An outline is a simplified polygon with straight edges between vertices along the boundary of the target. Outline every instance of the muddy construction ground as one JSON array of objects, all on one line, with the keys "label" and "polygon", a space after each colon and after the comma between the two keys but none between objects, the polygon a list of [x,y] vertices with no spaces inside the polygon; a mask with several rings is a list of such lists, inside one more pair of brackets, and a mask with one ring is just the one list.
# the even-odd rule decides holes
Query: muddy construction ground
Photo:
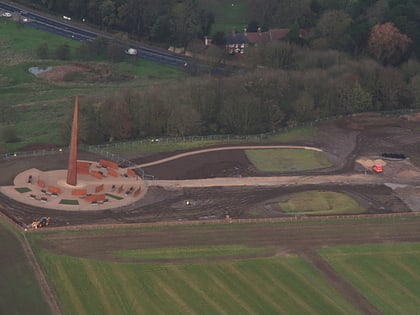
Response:
[{"label": "muddy construction ground", "polygon": [[[320,124],[311,140],[289,143],[271,143],[271,145],[304,145],[322,149],[334,167],[315,171],[279,173],[263,173],[256,170],[241,150],[210,151],[144,167],[146,173],[154,176],[154,180],[148,181],[148,190],[144,197],[130,206],[108,210],[86,211],[68,211],[40,208],[24,204],[0,194],[0,210],[19,225],[23,226],[42,216],[51,216],[51,227],[70,229],[105,225],[120,226],[130,223],[138,227],[138,223],[171,224],[184,223],[199,224],[199,227],[166,227],[150,229],[107,229],[105,233],[80,230],[76,233],[43,233],[41,246],[53,252],[73,256],[118,261],[140,261],[114,256],[112,251],[124,249],[159,248],[169,246],[183,246],[223,244],[244,244],[254,246],[265,246],[270,249],[257,255],[266,257],[297,254],[317,269],[338,292],[364,314],[379,314],[378,309],[345,280],[317,254],[316,250],[324,246],[392,242],[420,242],[419,218],[420,202],[420,116],[387,116],[370,114],[341,119]],[[398,217],[392,219],[374,220],[357,219],[333,220],[334,224],[328,224],[321,218],[311,221],[306,218],[288,216],[278,207],[278,202],[287,199],[291,194],[308,190],[333,191],[345,193],[351,196],[367,209],[367,217],[375,214]],[[0,160],[0,186],[11,186],[17,174],[30,168],[44,170],[65,169],[67,165],[67,154]],[[378,175],[371,171],[371,162],[380,160],[382,153],[403,153],[410,159],[403,161],[385,161],[384,172]],[[186,152],[176,152],[135,157],[131,161],[142,165]],[[267,220],[282,219],[296,223],[286,224],[246,224],[248,219]],[[231,216],[233,225],[216,225],[202,224],[223,220],[227,215]],[[80,153],[79,159],[96,161],[102,157],[87,153]],[[43,284],[43,289],[54,307],[55,300],[47,285]],[[40,268],[35,268],[37,274],[42,275]],[[250,257],[238,255],[238,259]],[[53,314],[60,313],[57,307]],[[206,260],[227,258],[219,257]]]},{"label": "muddy construction ground", "polygon": [[[25,225],[42,216],[52,217],[51,226],[66,226],[177,221],[224,219],[227,214],[234,219],[261,218],[276,218],[288,216],[277,206],[278,201],[284,200],[293,193],[308,190],[334,191],[346,193],[360,202],[370,214],[381,213],[395,213],[419,211],[420,185],[420,115],[400,116],[388,116],[376,114],[365,114],[319,124],[316,134],[310,140],[291,143],[269,143],[279,145],[283,144],[312,146],[322,149],[334,166],[330,168],[315,171],[279,173],[265,173],[257,171],[249,161],[242,150],[211,151],[185,157],[143,168],[146,173],[154,176],[154,180],[150,181],[146,196],[132,205],[110,210],[84,211],[67,211],[40,208],[20,203],[0,193],[1,211],[20,225]],[[12,185],[14,177],[24,169],[35,168],[42,170],[65,169],[67,165],[67,154],[4,160],[0,162],[1,186]],[[381,158],[381,153],[404,153],[409,159],[405,161],[387,161],[383,174],[374,174],[366,165],[366,161],[373,161]],[[238,186],[222,186],[204,187],[189,184],[191,179],[221,178],[238,181]],[[242,182],[252,177],[270,178],[279,176],[291,182],[277,186],[257,185],[244,186]],[[131,157],[132,161],[140,165],[178,154],[182,152]],[[89,153],[80,153],[79,159],[96,160],[103,158]],[[179,184],[164,184],[166,179]]]}]

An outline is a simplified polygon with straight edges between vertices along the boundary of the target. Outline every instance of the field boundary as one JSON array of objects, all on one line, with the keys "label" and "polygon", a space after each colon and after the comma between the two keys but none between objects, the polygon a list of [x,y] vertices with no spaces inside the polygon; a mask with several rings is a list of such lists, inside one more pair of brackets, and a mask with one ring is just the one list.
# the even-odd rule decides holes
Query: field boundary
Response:
[{"label": "field boundary", "polygon": [[35,277],[38,282],[45,299],[51,311],[51,315],[60,315],[62,314],[58,305],[56,297],[48,283],[48,282],[43,272],[27,239],[25,234],[23,234],[23,239],[21,242],[23,249],[28,260],[29,265],[30,265],[34,272]]},{"label": "field boundary", "polygon": [[[239,224],[290,223],[303,222],[332,221],[369,220],[411,217],[420,217],[420,212],[403,212],[399,213],[371,214],[340,215],[322,216],[299,216],[276,218],[235,219],[230,217],[227,219],[194,220],[188,221],[165,221],[141,223],[126,223],[116,224],[112,223],[108,224],[82,225],[65,226],[57,227],[49,227],[43,231],[87,230],[92,229],[111,229],[151,227],[189,226],[206,225]],[[41,232],[42,228],[38,230],[28,230],[28,232]]]},{"label": "field boundary", "polygon": [[344,298],[352,305],[360,310],[364,314],[376,314],[380,315],[381,313],[372,303],[355,288],[340,274],[331,266],[319,255],[315,252],[311,251],[305,251],[307,252],[300,253],[299,256],[310,264],[323,275],[323,276],[340,294]]},{"label": "field boundary", "polygon": [[23,228],[14,221],[0,211],[0,216],[6,221],[13,226],[12,231],[18,241],[21,245],[24,253],[27,258],[28,263],[34,274],[34,276],[38,283],[41,290],[40,290],[44,296],[45,300],[48,305],[52,315],[60,315],[62,314],[57,302],[55,295],[51,289],[42,270],[30,245],[25,234],[26,233],[20,233],[13,228],[16,227]]}]

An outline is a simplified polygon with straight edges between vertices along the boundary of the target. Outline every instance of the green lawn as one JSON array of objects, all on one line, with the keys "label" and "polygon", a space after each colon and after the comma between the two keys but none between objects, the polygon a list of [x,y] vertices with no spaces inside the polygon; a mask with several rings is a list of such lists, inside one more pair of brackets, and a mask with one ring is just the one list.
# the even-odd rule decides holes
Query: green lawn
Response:
[{"label": "green lawn", "polygon": [[332,166],[331,162],[329,162],[321,152],[311,150],[297,149],[266,149],[264,150],[245,150],[246,155],[251,162],[259,171],[270,172],[276,172],[299,171],[324,168]]},{"label": "green lawn", "polygon": [[349,214],[357,214],[365,212],[366,209],[361,206],[358,202],[346,194],[334,192],[308,191],[294,194],[286,201],[278,203],[283,212],[290,214],[303,215],[326,215]]},{"label": "green lawn", "polygon": [[416,314],[420,313],[420,243],[399,243],[397,244],[377,244],[358,246],[346,246],[321,249],[320,253],[325,260],[330,264],[348,281],[356,288],[374,305],[384,314]]},{"label": "green lawn", "polygon": [[266,248],[255,247],[251,247],[243,245],[213,245],[211,246],[200,246],[180,247],[158,248],[135,250],[129,250],[117,251],[113,254],[117,256],[144,259],[166,259],[189,258],[223,257],[258,253],[267,250]]},{"label": "green lawn", "polygon": [[50,310],[45,302],[35,277],[24,252],[21,243],[22,235],[0,216],[0,238],[1,248],[0,271],[0,314],[50,314]]},{"label": "green lawn", "polygon": [[79,205],[79,204],[78,200],[74,200],[62,199],[60,202],[60,204],[73,205]]},{"label": "green lawn", "polygon": [[125,199],[124,198],[113,194],[107,193],[106,192],[106,196],[107,196],[114,199],[119,200]]},{"label": "green lawn", "polygon": [[199,0],[200,6],[207,10],[215,14],[215,22],[212,26],[211,32],[213,34],[219,31],[227,33],[234,29],[240,32],[242,32],[245,26],[248,24],[249,20],[247,14],[250,1],[248,0],[237,1],[215,0]]},{"label": "green lawn", "polygon": [[358,314],[355,310],[336,293],[311,266],[296,257],[251,259],[245,260],[228,260],[220,262],[208,263],[153,264],[119,263],[56,255],[40,250],[40,259],[58,295],[63,314],[121,314],[294,314]]},{"label": "green lawn", "polygon": [[32,191],[31,190],[30,188],[26,187],[18,187],[14,189],[20,193],[24,193]]}]

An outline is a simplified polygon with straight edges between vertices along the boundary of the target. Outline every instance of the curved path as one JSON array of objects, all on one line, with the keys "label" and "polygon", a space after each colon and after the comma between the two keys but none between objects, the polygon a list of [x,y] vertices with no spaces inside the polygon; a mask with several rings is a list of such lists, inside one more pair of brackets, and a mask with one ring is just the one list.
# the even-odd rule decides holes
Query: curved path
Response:
[{"label": "curved path", "polygon": [[324,150],[315,147],[305,146],[299,146],[277,145],[262,145],[260,146],[237,146],[223,147],[211,148],[193,151],[183,153],[159,160],[147,163],[137,165],[130,168],[146,167],[161,164],[170,161],[188,156],[215,151],[237,150],[256,149],[298,149],[311,150],[321,152]]}]

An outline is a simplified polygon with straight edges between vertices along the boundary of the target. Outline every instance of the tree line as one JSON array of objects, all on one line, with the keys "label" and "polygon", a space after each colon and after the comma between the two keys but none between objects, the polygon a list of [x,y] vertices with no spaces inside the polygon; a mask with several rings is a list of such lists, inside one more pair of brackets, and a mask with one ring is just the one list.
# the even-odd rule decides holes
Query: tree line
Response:
[{"label": "tree line", "polygon": [[[397,1],[393,0],[249,0],[249,31],[259,27],[263,29],[285,27],[290,29],[285,41],[262,44],[248,49],[245,55],[239,59],[243,70],[240,74],[229,77],[194,77],[182,82],[158,84],[138,90],[124,89],[102,98],[98,96],[82,99],[80,136],[83,142],[91,144],[107,141],[166,136],[203,135],[222,133],[247,134],[266,132],[323,117],[367,111],[420,108],[420,49],[420,22],[419,15],[420,0]],[[214,19],[213,14],[202,9],[198,0],[117,0],[34,0],[33,2],[55,12],[63,12],[106,28],[121,30],[137,37],[184,46],[192,39],[209,33]],[[92,42],[82,44],[78,55],[92,58],[104,51],[110,59],[117,58],[121,50],[116,41],[107,42],[100,38]],[[206,52],[208,60],[213,60],[215,66],[226,58],[210,47]],[[69,136],[70,115],[63,135]],[[66,49],[55,51],[56,55],[67,56]],[[300,36],[300,29],[309,29],[306,37]],[[48,56],[48,49],[43,48],[38,51]]]},{"label": "tree line", "polygon": [[[420,54],[420,0],[349,0],[345,1],[341,0],[251,0],[252,27],[254,31],[256,27],[269,28],[288,28],[292,31],[289,35],[289,40],[299,43],[304,43],[313,48],[324,49],[335,49],[347,52],[355,56],[364,55],[368,46],[369,37],[375,25],[390,23],[401,33],[407,36],[410,45],[406,51],[406,59],[410,56],[419,58]],[[305,29],[311,31],[305,39],[299,37],[298,29]],[[395,31],[388,29],[380,35],[387,35],[387,31]]]},{"label": "tree line", "polygon": [[[115,91],[101,99],[96,96],[92,98],[86,97],[81,100],[80,129],[80,136],[83,142],[93,144],[109,141],[151,137],[220,134],[252,134],[272,131],[283,127],[324,117],[367,111],[376,111],[420,108],[420,62],[412,58],[399,68],[383,66],[371,59],[353,60],[336,51],[311,51],[300,52],[301,59],[299,64],[306,64],[305,68],[289,70],[265,68],[230,77],[199,77],[189,78],[184,82],[156,84],[141,90],[129,89]],[[71,119],[70,115],[64,134],[68,136]]]},{"label": "tree line", "polygon": [[209,34],[211,25],[214,21],[214,17],[212,13],[208,12],[199,6],[197,0],[184,0],[180,1],[160,0],[43,0],[35,0],[29,1],[21,0],[21,2],[36,8],[72,17],[72,19],[85,22],[94,25],[103,30],[123,32],[135,39],[169,44],[178,47],[186,47],[193,38],[202,37]]},{"label": "tree line", "polygon": [[[303,0],[247,0],[248,14],[248,31],[265,30],[272,28],[290,28],[287,40],[297,43],[304,44],[317,49],[336,49],[356,56],[363,55],[366,51],[373,26],[379,24],[390,23],[410,40],[402,60],[391,60],[401,62],[411,56],[420,57],[420,0]],[[204,1],[195,0],[62,0],[18,0],[21,2],[42,9],[61,14],[68,15],[80,21],[85,21],[101,28],[125,33],[134,38],[181,47],[187,47],[191,40],[208,35],[213,35],[216,43],[223,44],[223,34],[213,34],[212,27],[217,13],[205,9]],[[301,29],[309,30],[309,34],[303,38],[298,34]],[[225,30],[226,34],[232,30]]]}]

